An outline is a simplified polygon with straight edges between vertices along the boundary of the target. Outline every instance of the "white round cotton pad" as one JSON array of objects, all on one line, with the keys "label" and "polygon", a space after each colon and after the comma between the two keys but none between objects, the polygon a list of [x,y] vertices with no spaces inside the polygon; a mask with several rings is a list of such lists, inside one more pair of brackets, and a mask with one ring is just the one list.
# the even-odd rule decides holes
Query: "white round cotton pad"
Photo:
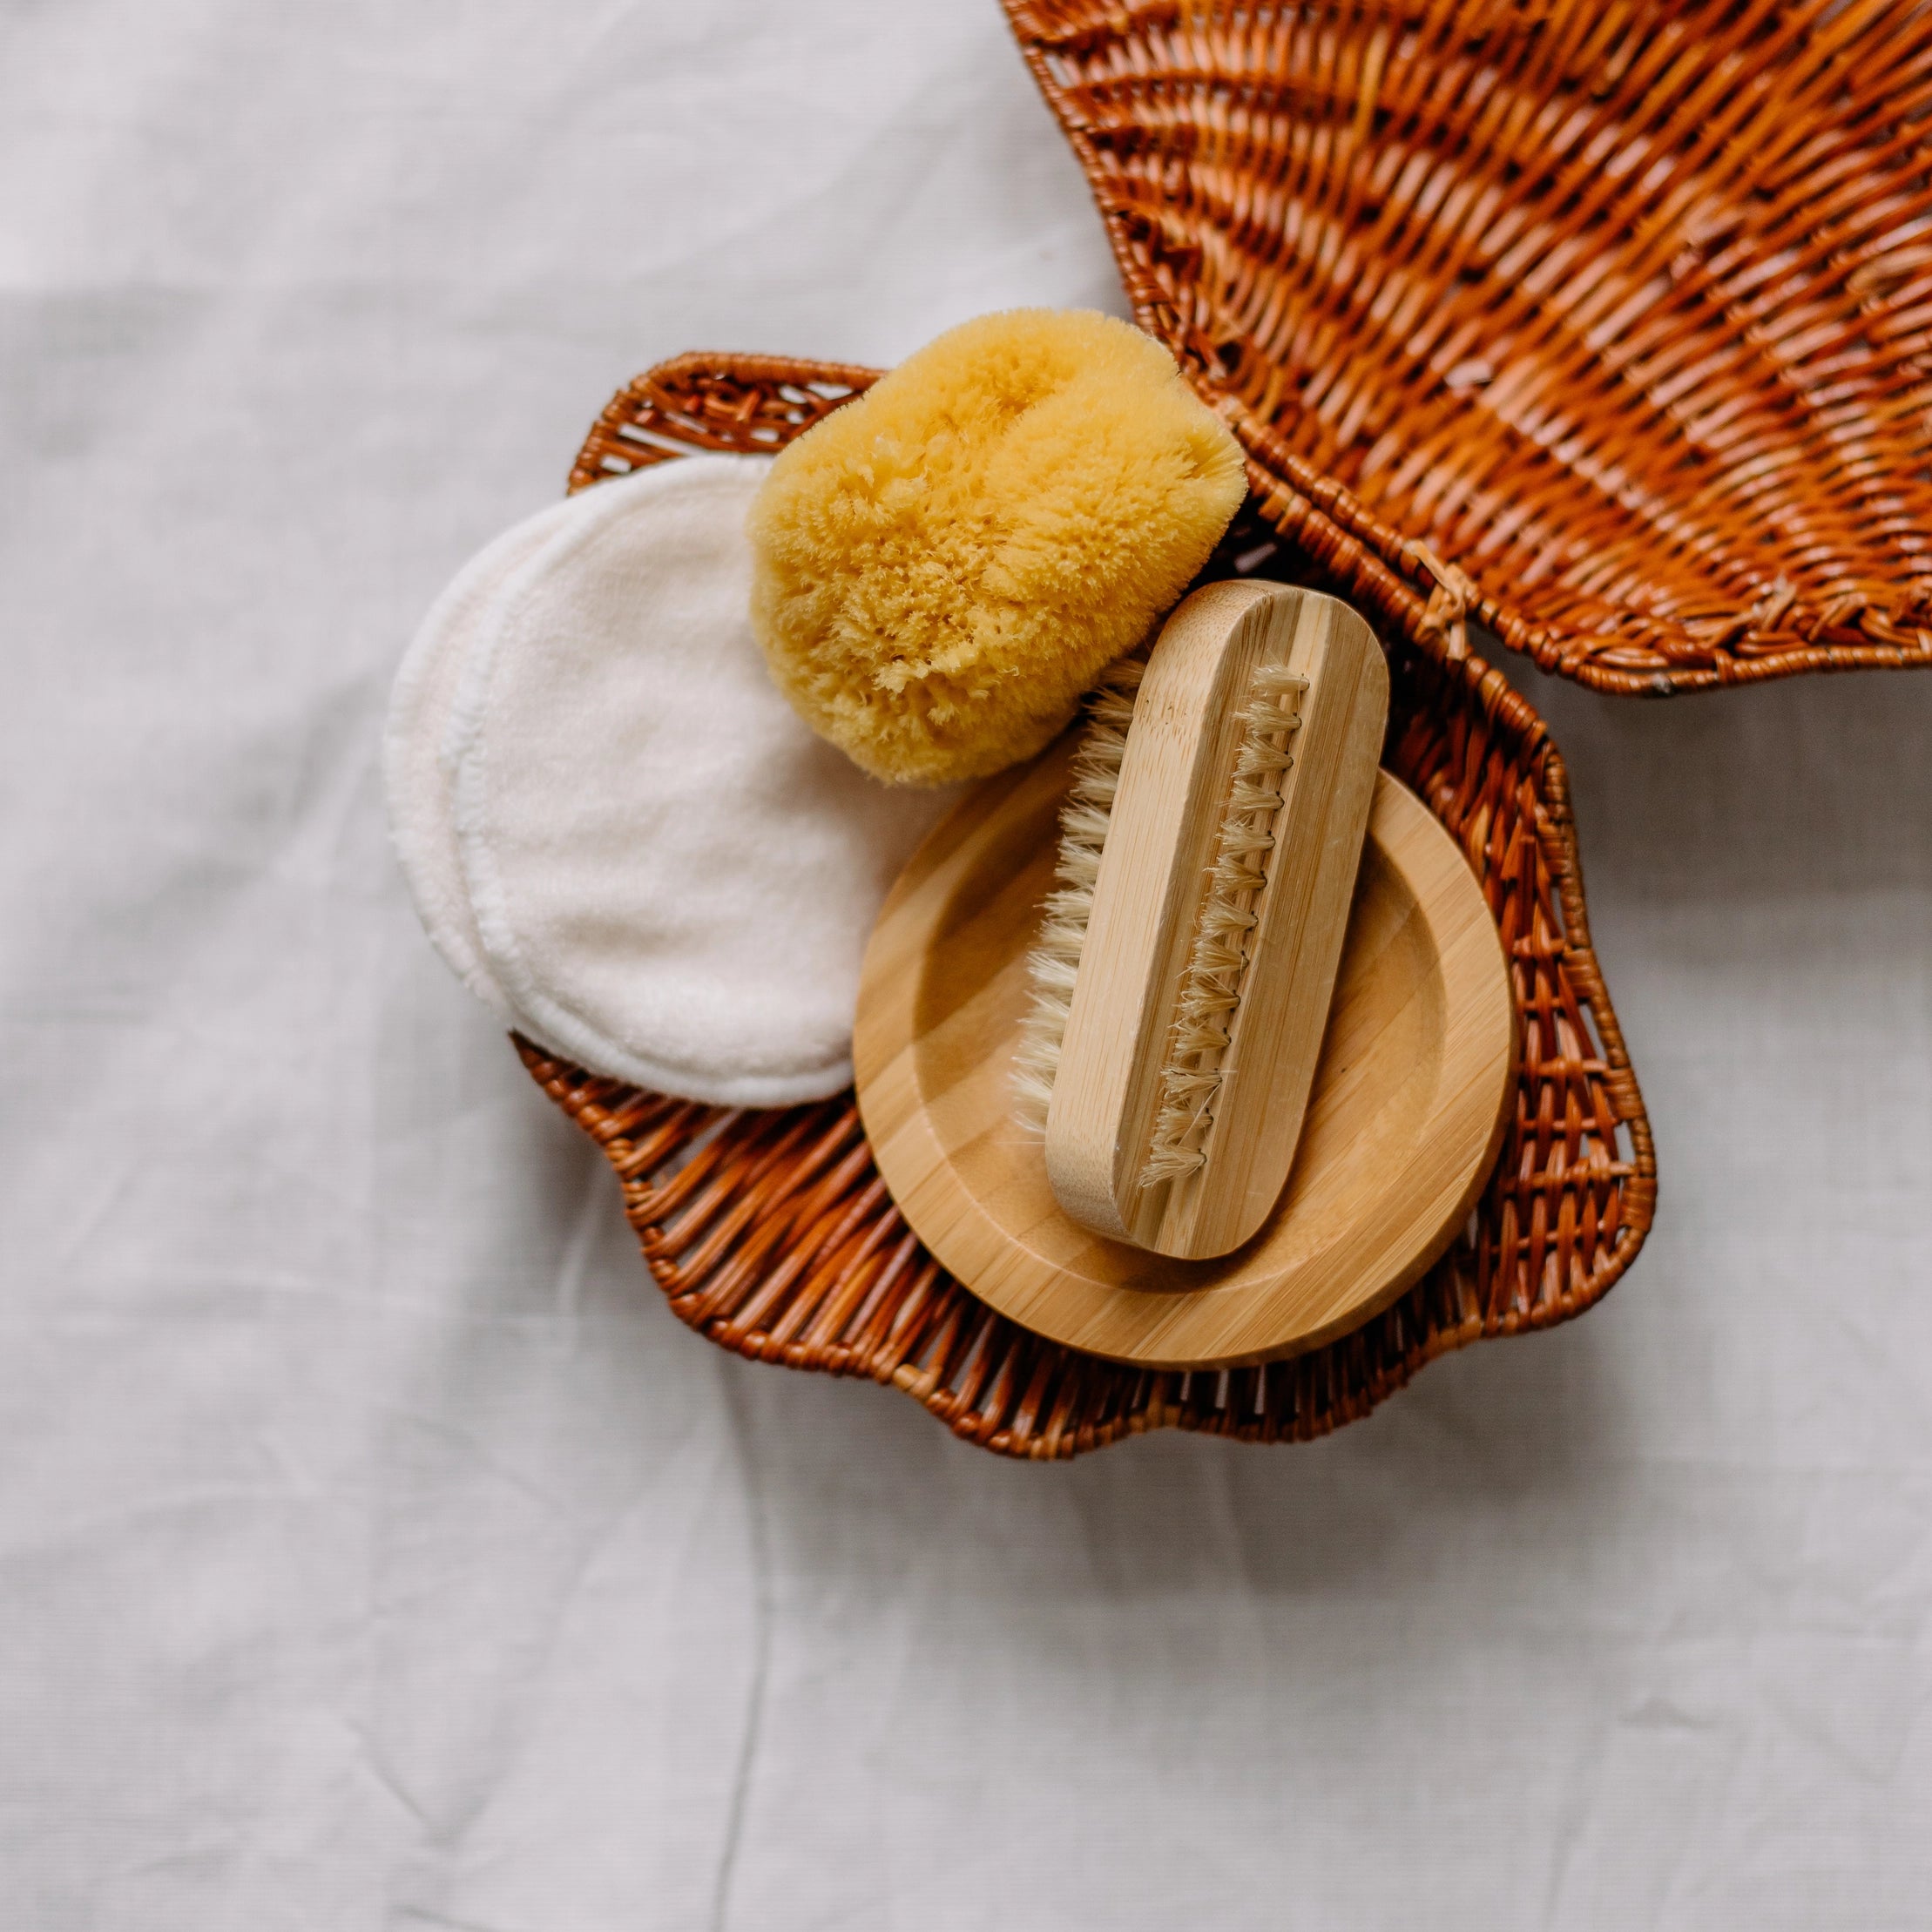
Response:
[{"label": "white round cotton pad", "polygon": [[862,948],[891,879],[949,800],[878,784],[809,730],[772,684],[748,623],[750,555],[742,524],[768,459],[710,456],[680,460],[598,487],[582,499],[589,513],[557,530],[506,582],[466,666],[452,726],[457,841],[490,973],[537,1037],[592,1070],[678,1096],[725,1104],[780,1105],[826,1097],[846,1085]]},{"label": "white round cotton pad", "polygon": [[507,1021],[515,1017],[484,962],[456,843],[445,739],[466,658],[506,578],[570,517],[591,507],[575,497],[558,503],[505,531],[469,560],[433,605],[406,653],[393,688],[383,741],[383,780],[393,845],[419,916],[433,944],[467,987]]}]

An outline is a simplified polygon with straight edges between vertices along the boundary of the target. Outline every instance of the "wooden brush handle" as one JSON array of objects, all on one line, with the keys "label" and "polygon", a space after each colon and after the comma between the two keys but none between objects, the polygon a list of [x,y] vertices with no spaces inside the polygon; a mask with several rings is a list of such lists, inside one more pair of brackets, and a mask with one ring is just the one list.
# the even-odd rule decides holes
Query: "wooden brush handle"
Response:
[{"label": "wooden brush handle", "polygon": [[[1164,626],[1139,689],[1106,835],[1048,1114],[1045,1164],[1056,1198],[1068,1214],[1097,1231],[1179,1259],[1227,1254],[1253,1235],[1280,1196],[1294,1156],[1339,964],[1388,711],[1388,680],[1381,649],[1366,623],[1343,603],[1311,591],[1233,581],[1210,585],[1186,599]],[[1231,806],[1251,701],[1265,669],[1280,669],[1304,685],[1260,888],[1240,897],[1246,952],[1199,1125],[1190,1138],[1199,1164],[1172,1179],[1149,1175],[1164,1097],[1173,1093],[1183,997]]]}]

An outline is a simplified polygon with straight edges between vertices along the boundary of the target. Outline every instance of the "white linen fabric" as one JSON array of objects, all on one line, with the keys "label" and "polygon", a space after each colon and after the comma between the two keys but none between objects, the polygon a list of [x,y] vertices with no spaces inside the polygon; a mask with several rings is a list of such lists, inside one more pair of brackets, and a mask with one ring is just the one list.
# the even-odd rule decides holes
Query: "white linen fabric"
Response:
[{"label": "white linen fabric", "polygon": [[966,315],[1023,301],[1121,307],[1100,225],[990,0],[268,8],[200,0],[64,0],[0,17],[0,1921],[38,1932],[978,1932],[984,1928],[1780,1931],[1925,1926],[1932,1852],[1932,677],[1862,675],[1658,705],[1595,698],[1523,671],[1570,763],[1598,946],[1655,1119],[1664,1185],[1656,1234],[1603,1307],[1557,1333],[1469,1348],[1329,1440],[1270,1451],[1166,1434],[1061,1467],[1011,1466],[957,1442],[896,1391],[736,1361],[686,1331],[643,1273],[612,1175],[425,944],[386,838],[378,746],[400,645],[467,555],[555,494],[589,421],[632,371],[694,346],[763,348],[886,365]]},{"label": "white linen fabric", "polygon": [[478,625],[448,723],[446,756],[463,874],[489,971],[531,1036],[594,1071],[679,1097],[726,1105],[777,1106],[830,1097],[852,1081],[851,1039],[861,961],[878,909],[895,874],[953,794],[893,788],[869,778],[802,722],[771,680],[749,623],[750,554],[744,519],[771,459],[706,454],[647,469],[584,494],[503,580]]}]

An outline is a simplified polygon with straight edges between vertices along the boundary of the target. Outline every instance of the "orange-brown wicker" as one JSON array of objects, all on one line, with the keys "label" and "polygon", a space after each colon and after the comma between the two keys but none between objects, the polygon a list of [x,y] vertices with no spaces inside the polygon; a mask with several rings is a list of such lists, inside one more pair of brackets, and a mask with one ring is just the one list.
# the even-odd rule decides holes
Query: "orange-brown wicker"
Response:
[{"label": "orange-brown wicker", "polygon": [[[1174,1426],[1259,1441],[1306,1440],[1362,1415],[1431,1359],[1475,1340],[1551,1325],[1590,1307],[1631,1264],[1651,1223],[1655,1190],[1654,1150],[1637,1085],[1591,946],[1564,768],[1543,723],[1501,676],[1448,633],[1434,655],[1395,645],[1389,762],[1461,841],[1501,929],[1521,1026],[1521,1064],[1512,1117],[1497,1166],[1469,1229],[1416,1287],[1355,1333],[1319,1350],[1260,1368],[1192,1375],[1132,1370],[1047,1342],[991,1313],[927,1254],[895,1211],[868,1151],[852,1098],[765,1112],[720,1110],[667,1098],[591,1076],[519,1039],[518,1050],[538,1084],[598,1143],[616,1172],[649,1268],[678,1316],[713,1341],[752,1358],[894,1383],[972,1442],[1017,1457],[1065,1457],[1152,1428]],[[871,370],[766,357],[688,355],[645,373],[614,398],[587,439],[570,479],[573,490],[692,449],[757,450],[782,444],[875,378]],[[1204,575],[1260,569],[1281,576],[1293,554],[1274,540],[1267,504],[1252,499]]]},{"label": "orange-brown wicker", "polygon": [[1023,48],[1093,186],[1137,315],[1230,415],[1273,523],[1415,643],[1429,649],[1445,594],[1544,666],[1611,692],[1669,693],[1815,669],[1932,664],[1932,10],[1888,0],[1004,0]]}]

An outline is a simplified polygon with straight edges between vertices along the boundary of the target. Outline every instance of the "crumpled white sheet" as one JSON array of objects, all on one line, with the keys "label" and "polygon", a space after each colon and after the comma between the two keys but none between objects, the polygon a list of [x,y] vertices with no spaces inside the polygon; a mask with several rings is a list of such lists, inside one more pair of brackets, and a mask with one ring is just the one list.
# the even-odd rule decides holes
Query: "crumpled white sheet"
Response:
[{"label": "crumpled white sheet", "polygon": [[967,314],[1017,301],[1119,304],[1096,220],[990,1],[299,9],[73,0],[0,21],[3,702],[0,702],[0,1854],[6,1923],[41,1932],[675,1929],[1287,1928],[1922,1927],[1932,1875],[1932,679],[1861,677],[1655,707],[1533,684],[1572,763],[1598,943],[1651,1100],[1664,1164],[1660,1226],[1633,1275],[1580,1324],[1442,1363],[1370,1421],[1303,1450],[1157,1437],[1063,1469],[1012,1467],[957,1444],[899,1395],[733,1362],[681,1329],[642,1276],[610,1176],[423,943],[385,843],[376,760],[383,701],[402,640],[461,559],[553,489],[609,389],[654,358],[707,343],[889,361]]}]

